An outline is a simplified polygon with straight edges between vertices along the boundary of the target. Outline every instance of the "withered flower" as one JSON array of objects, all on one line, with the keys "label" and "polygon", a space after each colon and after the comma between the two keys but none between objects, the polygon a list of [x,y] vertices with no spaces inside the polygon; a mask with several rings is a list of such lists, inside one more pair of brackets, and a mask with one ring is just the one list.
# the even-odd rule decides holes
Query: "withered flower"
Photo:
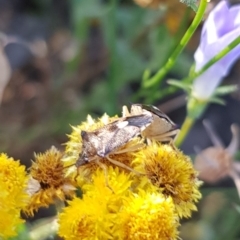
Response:
[{"label": "withered flower", "polygon": [[221,140],[214,131],[212,127],[208,121],[204,121],[204,125],[214,146],[206,149],[202,151],[196,156],[195,163],[195,167],[199,172],[199,178],[208,183],[214,183],[228,176],[232,178],[235,183],[240,196],[240,179],[238,175],[240,172],[240,164],[234,160],[234,156],[238,150],[239,142],[239,130],[238,125],[232,124],[231,129],[232,135],[232,139],[228,147],[224,147]]},{"label": "withered flower", "polygon": [[73,197],[75,194],[75,190],[74,183],[70,178],[65,176],[66,169],[63,162],[61,160],[63,154],[54,147],[42,154],[35,154],[35,160],[32,164],[30,171],[30,178],[27,191],[30,196],[30,200],[25,210],[26,214],[33,215],[35,211],[42,207],[47,207],[56,200],[64,200],[68,197]]}]

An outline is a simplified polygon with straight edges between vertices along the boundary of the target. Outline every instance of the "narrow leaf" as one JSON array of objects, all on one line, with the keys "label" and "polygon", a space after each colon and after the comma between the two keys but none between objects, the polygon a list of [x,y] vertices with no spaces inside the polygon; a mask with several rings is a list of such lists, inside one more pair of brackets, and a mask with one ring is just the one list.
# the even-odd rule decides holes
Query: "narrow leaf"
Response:
[{"label": "narrow leaf", "polygon": [[188,92],[191,90],[191,86],[189,84],[181,82],[182,81],[176,80],[168,80],[167,82],[168,84],[182,89]]}]

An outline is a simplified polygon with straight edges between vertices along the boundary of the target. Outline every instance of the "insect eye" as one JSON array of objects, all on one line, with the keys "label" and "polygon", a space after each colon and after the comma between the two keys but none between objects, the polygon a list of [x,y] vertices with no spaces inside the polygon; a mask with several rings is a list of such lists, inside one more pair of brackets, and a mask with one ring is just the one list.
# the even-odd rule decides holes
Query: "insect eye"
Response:
[{"label": "insect eye", "polygon": [[88,161],[89,163],[89,157],[85,154],[83,155],[82,156],[82,160],[87,163]]},{"label": "insect eye", "polygon": [[81,132],[81,137],[84,138],[86,136],[87,132],[83,130]]}]

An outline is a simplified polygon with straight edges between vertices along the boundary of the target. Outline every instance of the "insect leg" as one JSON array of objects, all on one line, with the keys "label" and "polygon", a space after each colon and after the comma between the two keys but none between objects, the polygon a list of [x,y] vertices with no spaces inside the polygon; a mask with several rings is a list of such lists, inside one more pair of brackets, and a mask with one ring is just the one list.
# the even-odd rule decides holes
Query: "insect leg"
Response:
[{"label": "insect leg", "polygon": [[149,137],[152,139],[154,139],[161,142],[168,142],[172,141],[174,142],[180,130],[178,129],[162,134]]},{"label": "insect leg", "polygon": [[175,142],[180,132],[180,129],[177,129],[173,131],[174,133],[175,134],[176,134],[173,139],[173,144]]},{"label": "insect leg", "polygon": [[105,165],[98,160],[95,161],[98,166],[99,164],[100,169],[101,167],[104,173],[106,186],[114,193],[113,189],[110,187],[108,180],[108,174],[106,165]]},{"label": "insect leg", "polygon": [[105,158],[113,164],[124,169],[125,169],[138,175],[144,175],[144,173],[141,173],[137,171],[130,167],[129,167],[126,165],[118,161],[111,159],[109,156],[105,156],[107,157]]},{"label": "insect leg", "polygon": [[128,148],[120,150],[115,151],[114,154],[120,154],[128,152],[133,152],[138,150],[139,149],[143,148],[145,145],[146,144],[140,143],[138,144],[137,144]]}]

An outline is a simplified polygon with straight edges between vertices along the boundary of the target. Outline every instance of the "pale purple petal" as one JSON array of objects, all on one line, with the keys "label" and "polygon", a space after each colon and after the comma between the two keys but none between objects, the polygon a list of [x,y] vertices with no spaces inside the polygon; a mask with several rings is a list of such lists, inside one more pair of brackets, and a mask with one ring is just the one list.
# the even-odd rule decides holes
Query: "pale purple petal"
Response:
[{"label": "pale purple petal", "polygon": [[216,88],[219,84],[222,78],[221,78],[223,74],[221,73],[225,70],[222,68],[216,67],[216,65],[214,65],[210,67],[210,68],[197,78],[195,80],[193,84],[192,94],[195,98],[199,99],[206,100],[210,97]]},{"label": "pale purple petal", "polygon": [[[210,14],[203,27],[199,48],[196,51],[194,56],[196,63],[196,71],[200,70],[207,62],[239,36],[240,36],[240,5],[234,6],[229,8],[227,1],[221,1],[213,10]],[[210,97],[215,89],[220,83],[223,78],[227,75],[231,67],[235,61],[239,58],[240,54],[240,45],[235,48],[222,59],[216,63],[209,69],[203,74],[195,80],[193,87],[193,94],[197,97],[206,99]]]},{"label": "pale purple petal", "polygon": [[[203,50],[200,48],[197,49],[194,56],[196,63],[196,71],[200,70],[206,63],[229,44],[240,35],[240,25],[239,27],[235,29],[229,33],[220,38],[214,43],[210,44]],[[227,74],[229,69],[235,61],[239,58],[240,54],[240,47],[238,46],[237,46],[223,58],[218,62],[217,61],[216,65],[223,65],[225,68],[225,75]],[[230,60],[231,64],[228,64]]]},{"label": "pale purple petal", "polygon": [[[239,7],[233,7],[229,8],[228,3],[225,1],[223,1],[219,3],[216,8],[222,10],[217,13],[218,12],[212,12],[212,14],[211,14],[217,30],[218,36],[218,37],[222,37],[223,36],[234,29],[236,26],[235,20],[239,14]],[[228,21],[225,20],[227,19]]]}]

